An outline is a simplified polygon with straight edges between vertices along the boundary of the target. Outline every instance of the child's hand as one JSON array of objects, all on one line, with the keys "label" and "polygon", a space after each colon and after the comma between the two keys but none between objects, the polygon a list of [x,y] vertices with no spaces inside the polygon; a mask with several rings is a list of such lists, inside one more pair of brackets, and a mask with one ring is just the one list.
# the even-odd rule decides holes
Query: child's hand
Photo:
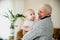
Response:
[{"label": "child's hand", "polygon": [[20,28],[23,30],[23,35],[25,35],[28,31],[32,30],[32,27],[25,26]]},{"label": "child's hand", "polygon": [[23,30],[29,27],[27,26],[22,26],[21,29],[23,29]]},{"label": "child's hand", "polygon": [[28,31],[32,30],[32,27],[24,27],[24,29],[22,30]]},{"label": "child's hand", "polygon": [[28,31],[32,30],[32,27],[28,27],[27,29],[26,27],[26,31]]},{"label": "child's hand", "polygon": [[32,29],[32,27],[25,26],[20,29],[27,31],[33,30]]}]

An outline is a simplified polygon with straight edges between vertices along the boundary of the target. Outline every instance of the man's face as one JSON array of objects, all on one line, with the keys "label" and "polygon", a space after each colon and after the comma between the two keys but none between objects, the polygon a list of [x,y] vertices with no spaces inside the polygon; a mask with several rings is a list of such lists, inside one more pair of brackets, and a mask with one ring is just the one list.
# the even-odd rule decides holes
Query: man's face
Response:
[{"label": "man's face", "polygon": [[39,9],[38,14],[39,19],[41,19],[47,16],[48,14],[46,10],[47,9],[43,7]]},{"label": "man's face", "polygon": [[27,14],[27,18],[32,21],[36,20],[35,19],[35,15],[34,11],[28,11]]}]

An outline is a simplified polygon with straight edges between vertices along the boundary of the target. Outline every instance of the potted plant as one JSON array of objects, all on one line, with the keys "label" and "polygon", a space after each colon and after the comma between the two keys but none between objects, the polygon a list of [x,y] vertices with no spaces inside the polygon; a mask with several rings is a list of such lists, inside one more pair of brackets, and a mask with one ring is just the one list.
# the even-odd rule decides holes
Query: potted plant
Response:
[{"label": "potted plant", "polygon": [[11,23],[10,30],[11,28],[11,34],[9,40],[14,40],[14,36],[15,30],[14,24],[18,17],[19,18],[24,18],[26,17],[22,14],[18,14],[18,12],[15,16],[12,11],[13,10],[8,10],[9,14],[10,12],[10,18],[7,12],[6,15],[2,15],[5,17],[9,19]]}]

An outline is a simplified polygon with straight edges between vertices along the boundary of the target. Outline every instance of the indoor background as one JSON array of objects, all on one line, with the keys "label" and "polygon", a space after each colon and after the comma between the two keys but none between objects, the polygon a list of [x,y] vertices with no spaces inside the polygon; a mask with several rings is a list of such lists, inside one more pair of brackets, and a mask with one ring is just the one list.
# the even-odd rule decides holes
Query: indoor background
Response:
[{"label": "indoor background", "polygon": [[[41,4],[46,3],[50,4],[52,7],[52,17],[51,17],[53,22],[54,28],[60,28],[60,0],[0,0],[0,37],[7,38],[8,38],[9,34],[10,21],[2,16],[4,13],[4,12],[8,12],[7,9],[12,9],[14,13],[13,12],[14,15],[18,13],[23,14],[24,14],[25,10],[31,8],[35,10],[35,13],[37,13],[39,8]],[[19,26],[15,28],[17,29],[14,31],[16,31],[15,36],[16,36],[17,31],[20,30],[20,26],[21,27],[23,23],[23,19],[18,18],[16,22],[16,26],[17,25]],[[22,23],[21,24],[21,22],[22,22]]]}]

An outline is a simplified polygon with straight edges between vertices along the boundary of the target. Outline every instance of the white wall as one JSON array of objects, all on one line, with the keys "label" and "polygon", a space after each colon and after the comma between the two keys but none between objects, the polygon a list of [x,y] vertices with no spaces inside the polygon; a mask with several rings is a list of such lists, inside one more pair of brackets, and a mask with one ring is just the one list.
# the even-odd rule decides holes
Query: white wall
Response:
[{"label": "white wall", "polygon": [[60,0],[54,0],[50,1],[50,3],[53,9],[52,12],[52,18],[54,26],[54,28],[60,28]]},{"label": "white wall", "polygon": [[59,20],[60,14],[60,0],[28,0],[24,1],[25,3],[23,4],[25,4],[24,8],[25,6],[25,9],[31,8],[35,10],[36,14],[37,13],[39,8],[42,3],[47,3],[51,5],[52,7],[52,19],[54,27],[55,28],[60,28],[60,20],[59,22],[60,18]]},{"label": "white wall", "polygon": [[13,6],[14,12],[16,12],[17,14],[17,12],[21,14],[22,14],[22,13],[24,9],[24,0],[14,0]]},{"label": "white wall", "polygon": [[[5,38],[3,39],[8,38],[10,29],[10,21],[1,15],[4,15],[5,12],[9,12],[6,10],[8,9],[12,9],[12,1],[8,0],[0,0],[0,37]],[[9,14],[10,13],[8,13],[8,14]]]}]

